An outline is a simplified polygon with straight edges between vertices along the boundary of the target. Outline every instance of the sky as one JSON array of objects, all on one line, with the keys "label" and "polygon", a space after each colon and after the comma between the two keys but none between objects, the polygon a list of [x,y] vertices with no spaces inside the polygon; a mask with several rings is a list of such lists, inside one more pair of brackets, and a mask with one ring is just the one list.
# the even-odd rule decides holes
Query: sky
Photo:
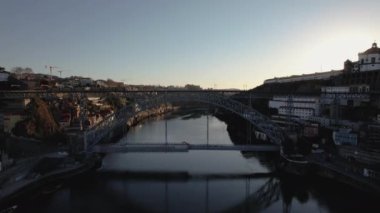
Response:
[{"label": "sky", "polygon": [[206,88],[252,88],[261,84],[269,78],[341,69],[346,59],[357,60],[357,53],[367,50],[376,39],[380,42],[380,12],[380,1],[370,0],[277,0],[95,0],[0,0],[0,65],[9,70],[16,66],[30,67],[37,73],[48,73],[45,65],[57,66],[53,74],[59,76],[58,70],[63,70],[62,77],[75,75],[100,79],[111,79],[129,84],[174,85],[196,84]]}]

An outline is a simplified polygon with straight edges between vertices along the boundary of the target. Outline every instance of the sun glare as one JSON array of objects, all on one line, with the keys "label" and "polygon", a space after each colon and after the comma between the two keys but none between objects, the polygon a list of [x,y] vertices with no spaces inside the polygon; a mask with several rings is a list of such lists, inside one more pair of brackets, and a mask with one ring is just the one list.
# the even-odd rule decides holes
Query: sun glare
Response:
[{"label": "sun glare", "polygon": [[354,32],[346,31],[344,32],[332,33],[328,35],[323,36],[311,45],[310,44],[310,48],[304,48],[307,49],[306,53],[301,56],[300,61],[302,61],[301,69],[307,70],[311,72],[324,71],[335,70],[342,69],[344,61],[348,59],[352,61],[358,60],[358,53],[362,52],[371,47],[374,40],[372,36],[364,32]]}]

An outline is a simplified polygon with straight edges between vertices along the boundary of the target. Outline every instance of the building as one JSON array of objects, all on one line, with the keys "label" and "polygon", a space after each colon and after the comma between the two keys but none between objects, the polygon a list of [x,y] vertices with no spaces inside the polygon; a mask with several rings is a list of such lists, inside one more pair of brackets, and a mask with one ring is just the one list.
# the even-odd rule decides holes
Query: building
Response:
[{"label": "building", "polygon": [[317,116],[320,114],[319,105],[319,97],[305,96],[294,96],[291,95],[287,96],[274,96],[269,102],[269,108],[272,109],[276,109],[279,115],[283,115],[301,118],[301,119],[305,119],[312,116]]},{"label": "building", "polygon": [[341,86],[332,86],[322,87],[321,90],[322,93],[367,93],[371,90],[370,89],[369,85],[368,85],[362,84],[364,85],[359,85]]},{"label": "building", "polygon": [[25,116],[21,113],[8,113],[4,114],[4,132],[9,133],[13,132],[12,131],[12,130],[18,122],[24,120],[25,118]]},{"label": "building", "polygon": [[344,63],[344,71],[347,72],[364,72],[371,71],[380,70],[380,48],[378,48],[377,43],[373,43],[371,48],[370,48],[363,52],[359,53],[358,54],[358,61],[354,62],[347,60]]},{"label": "building", "polygon": [[320,117],[311,117],[307,118],[307,121],[320,124],[321,127],[323,127],[331,129],[335,129],[339,127],[343,128],[347,128],[352,129],[356,131],[360,130],[359,129],[362,124],[362,122],[355,122],[347,120],[338,119],[334,119],[327,117],[322,117],[318,116]]},{"label": "building", "polygon": [[8,80],[10,73],[4,70],[6,69],[2,67],[0,67],[0,82],[4,82],[8,81]]},{"label": "building", "polygon": [[308,124],[304,126],[303,131],[303,136],[308,138],[317,137],[319,133],[319,124],[315,124],[316,123],[312,124]]},{"label": "building", "polygon": [[380,48],[378,48],[377,43],[372,43],[372,47],[363,52],[358,53],[358,61],[354,62],[347,60],[344,64],[344,70],[343,75],[340,76],[338,83],[342,85],[353,85],[364,84],[369,85],[372,91],[380,90]]},{"label": "building", "polygon": [[358,59],[359,59],[357,63],[359,68],[358,71],[363,72],[376,70],[380,70],[380,48],[378,48],[377,43],[373,43],[371,48],[368,49],[364,52],[358,54]]},{"label": "building", "polygon": [[264,81],[264,84],[279,83],[287,83],[300,81],[321,80],[327,80],[334,79],[338,85],[357,85],[364,84],[369,85],[372,91],[380,90],[380,49],[377,45],[377,43],[373,43],[372,47],[363,52],[358,53],[358,61],[354,61],[346,60],[344,63],[344,69],[335,71],[321,72],[310,74],[296,75],[292,76],[268,79]]},{"label": "building", "polygon": [[30,103],[30,99],[16,98],[14,99],[3,99],[2,101],[2,105],[0,109],[0,132],[1,130],[8,133],[12,132],[11,131],[17,122],[22,120],[24,119],[24,115],[23,114],[26,106]]},{"label": "building", "polygon": [[333,134],[333,139],[335,144],[338,145],[352,145],[356,146],[358,142],[358,135],[354,133],[351,133],[351,129],[339,129],[338,131],[334,131]]},{"label": "building", "polygon": [[96,80],[95,83],[96,87],[103,88],[108,88],[109,87],[107,83],[105,82],[107,81],[101,80]]},{"label": "building", "polygon": [[326,105],[333,105],[333,104],[345,106],[361,106],[363,102],[367,103],[370,101],[370,97],[369,93],[370,89],[369,85],[364,84],[362,85],[339,86],[334,86],[322,87],[321,90],[321,104]]},{"label": "building", "polygon": [[83,87],[89,87],[94,85],[94,81],[90,78],[81,78],[77,79],[79,80],[79,85]]}]

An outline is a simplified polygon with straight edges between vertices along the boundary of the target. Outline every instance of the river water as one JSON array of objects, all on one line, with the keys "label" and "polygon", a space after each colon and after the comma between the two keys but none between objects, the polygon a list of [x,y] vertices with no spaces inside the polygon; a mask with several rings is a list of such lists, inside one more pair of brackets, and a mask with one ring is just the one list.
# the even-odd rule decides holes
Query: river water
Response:
[{"label": "river water", "polygon": [[[18,205],[16,212],[162,212],[310,212],[342,212],[380,210],[375,198],[334,181],[316,178],[311,180],[300,177],[286,176],[273,176],[270,158],[265,154],[243,154],[237,151],[191,151],[184,153],[129,153],[109,154],[104,158],[102,167],[97,171],[64,185],[56,192],[36,195]],[[173,114],[169,116],[150,119],[130,129],[127,135],[117,142],[121,144],[132,143],[176,143],[184,141],[188,143],[230,144],[234,143],[227,131],[227,125],[215,117],[198,111],[184,114]],[[207,132],[207,122],[209,127]]]}]

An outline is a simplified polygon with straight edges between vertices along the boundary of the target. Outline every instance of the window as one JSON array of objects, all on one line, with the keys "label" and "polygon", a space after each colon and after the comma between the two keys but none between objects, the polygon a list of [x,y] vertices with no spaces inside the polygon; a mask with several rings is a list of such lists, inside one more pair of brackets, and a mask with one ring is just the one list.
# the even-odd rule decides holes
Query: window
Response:
[{"label": "window", "polygon": [[371,58],[371,63],[374,64],[376,60],[376,58],[374,57]]},{"label": "window", "polygon": [[364,59],[361,59],[361,64],[364,64]]}]

